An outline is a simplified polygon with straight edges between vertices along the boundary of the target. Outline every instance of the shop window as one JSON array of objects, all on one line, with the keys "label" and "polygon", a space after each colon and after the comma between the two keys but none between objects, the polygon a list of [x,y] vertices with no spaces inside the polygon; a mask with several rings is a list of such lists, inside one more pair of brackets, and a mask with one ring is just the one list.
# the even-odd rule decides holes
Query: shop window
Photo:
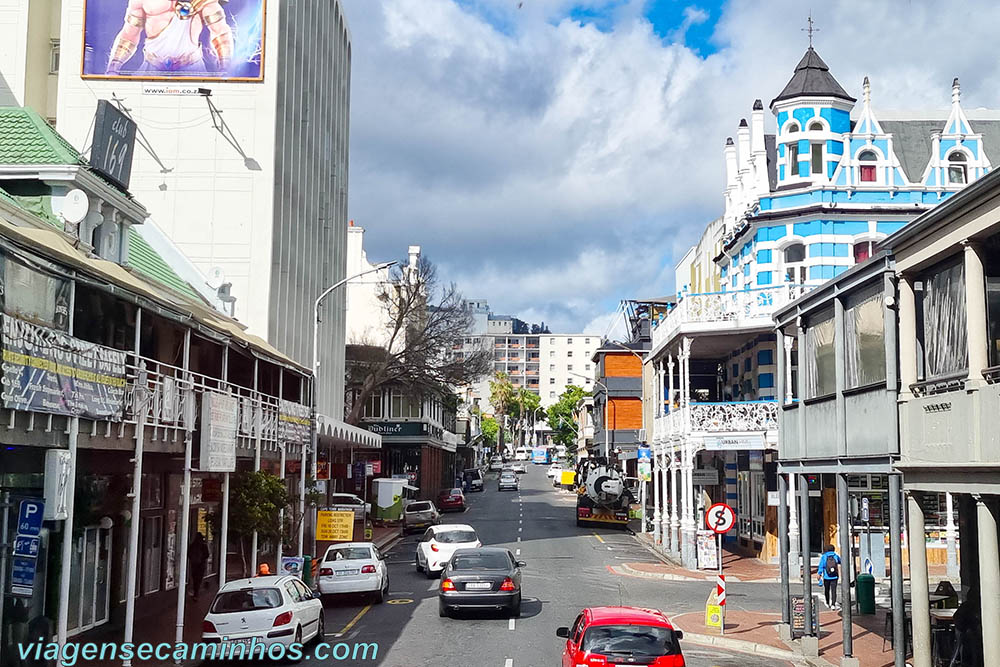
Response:
[{"label": "shop window", "polygon": [[847,389],[874,384],[885,381],[885,350],[883,292],[877,288],[854,299],[855,303],[847,308],[845,314],[845,372]]},{"label": "shop window", "polygon": [[809,325],[806,331],[807,397],[812,398],[834,393],[836,385],[835,380],[835,353],[834,349],[835,329],[834,320],[832,316],[825,319]]},{"label": "shop window", "polygon": [[964,266],[961,254],[957,257],[937,265],[922,275],[915,288],[919,287],[918,329],[923,335],[923,379],[928,380],[959,374],[968,368],[968,340],[966,328],[966,311]]},{"label": "shop window", "polygon": [[953,184],[963,185],[968,182],[967,159],[964,153],[956,151],[948,156],[948,165],[947,169],[948,183]]}]

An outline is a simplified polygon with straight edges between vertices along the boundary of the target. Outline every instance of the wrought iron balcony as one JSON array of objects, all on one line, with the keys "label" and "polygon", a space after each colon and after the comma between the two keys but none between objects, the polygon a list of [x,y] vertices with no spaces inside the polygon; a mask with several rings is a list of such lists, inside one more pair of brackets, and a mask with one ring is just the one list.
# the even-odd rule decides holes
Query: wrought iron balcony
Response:
[{"label": "wrought iron balcony", "polygon": [[654,418],[654,441],[666,441],[672,436],[680,436],[686,433],[697,435],[712,434],[765,432],[777,430],[778,401],[749,401],[747,402],[722,402],[692,403],[688,406]]}]

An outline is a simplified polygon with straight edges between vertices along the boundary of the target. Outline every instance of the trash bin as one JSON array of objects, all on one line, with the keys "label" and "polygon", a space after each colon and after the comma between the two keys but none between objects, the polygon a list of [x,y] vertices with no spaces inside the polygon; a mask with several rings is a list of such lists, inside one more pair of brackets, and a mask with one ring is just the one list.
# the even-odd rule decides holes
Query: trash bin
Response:
[{"label": "trash bin", "polygon": [[305,585],[311,588],[313,583],[313,563],[311,555],[304,553],[303,557],[302,580]]},{"label": "trash bin", "polygon": [[856,594],[859,614],[875,614],[875,577],[867,573],[863,573],[857,576],[856,585]]}]

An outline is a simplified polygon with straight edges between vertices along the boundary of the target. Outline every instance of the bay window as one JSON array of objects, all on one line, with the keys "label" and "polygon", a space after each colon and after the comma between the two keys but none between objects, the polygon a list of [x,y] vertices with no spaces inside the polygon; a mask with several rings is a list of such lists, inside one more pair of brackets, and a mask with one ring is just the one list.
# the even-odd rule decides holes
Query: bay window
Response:
[{"label": "bay window", "polygon": [[885,369],[884,296],[879,286],[870,289],[856,295],[849,301],[845,310],[845,364],[846,386],[849,389],[884,382],[886,378]]}]

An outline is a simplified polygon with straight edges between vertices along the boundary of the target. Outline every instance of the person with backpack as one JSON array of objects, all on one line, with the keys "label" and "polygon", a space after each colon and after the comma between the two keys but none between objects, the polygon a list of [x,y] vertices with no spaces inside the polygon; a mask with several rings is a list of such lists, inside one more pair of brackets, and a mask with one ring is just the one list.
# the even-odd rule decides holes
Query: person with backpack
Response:
[{"label": "person with backpack", "polygon": [[818,565],[818,573],[824,587],[824,593],[826,605],[828,609],[840,608],[837,602],[837,586],[839,579],[839,567],[841,559],[834,549],[833,545],[827,545],[824,552],[821,556]]}]

